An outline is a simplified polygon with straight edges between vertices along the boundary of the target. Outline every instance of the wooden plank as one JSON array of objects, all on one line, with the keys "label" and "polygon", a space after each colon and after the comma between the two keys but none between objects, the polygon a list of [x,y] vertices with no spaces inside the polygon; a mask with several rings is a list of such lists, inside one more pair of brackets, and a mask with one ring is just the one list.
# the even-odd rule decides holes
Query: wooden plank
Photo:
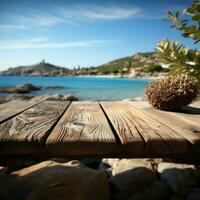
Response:
[{"label": "wooden plank", "polygon": [[130,143],[131,151],[132,153],[136,153],[137,154],[142,153],[140,154],[144,153],[144,145],[145,147],[144,141],[142,137],[136,128],[134,124],[135,123],[130,123],[130,118],[126,115],[130,113],[129,112],[126,108],[119,103],[121,102],[101,102],[101,105],[105,112],[111,122],[112,125],[118,135],[123,146],[129,146]]},{"label": "wooden plank", "polygon": [[195,124],[196,122],[197,128],[196,133],[200,133],[200,131],[198,127],[200,123],[200,102],[198,101],[193,103],[188,106],[183,107],[179,112],[172,112],[173,114],[178,116],[182,118],[184,120],[188,121],[188,122],[193,124],[193,123]]},{"label": "wooden plank", "polygon": [[9,103],[0,104],[0,123],[1,123],[24,111],[33,106],[39,104],[37,103],[44,101],[46,97],[45,95],[41,95],[43,96],[36,97],[31,100],[16,100],[8,102]]},{"label": "wooden plank", "polygon": [[157,110],[152,107],[148,102],[134,102],[130,103],[135,107],[142,110],[146,114],[150,116],[158,121],[163,124],[164,124],[177,133],[183,138],[187,140],[192,144],[198,145],[200,142],[200,136],[199,132],[200,128],[200,124],[198,123],[199,117],[200,115],[196,114],[195,115],[183,113],[171,112]]},{"label": "wooden plank", "polygon": [[195,101],[190,105],[192,106],[200,108],[200,100],[197,100]]},{"label": "wooden plank", "polygon": [[[101,104],[114,127],[120,138],[122,143],[126,146],[126,150],[130,153],[130,152],[140,154],[152,155],[177,153],[181,153],[186,151],[187,147],[186,141],[174,141],[174,137],[170,135],[172,131],[171,130],[167,130],[165,126],[156,121],[140,112],[140,111],[135,109],[127,103],[123,102],[114,103],[112,102],[102,102]],[[178,146],[174,146],[175,143]],[[166,129],[168,133],[167,135]]]},{"label": "wooden plank", "polygon": [[22,113],[8,120],[0,125],[0,154],[7,154],[20,153],[24,154],[34,152],[35,152],[39,149],[35,145],[41,146],[44,141],[47,137],[52,128],[64,112],[70,103],[70,102],[46,101],[44,101],[35,106],[30,108]]},{"label": "wooden plank", "polygon": [[98,103],[96,102],[72,102],[68,109],[65,113],[49,136],[47,140],[47,144],[48,152],[55,154],[72,156],[73,155],[83,155],[87,156],[92,155],[92,156],[103,155],[107,155],[114,151],[116,151],[117,147],[116,140],[108,123]]}]

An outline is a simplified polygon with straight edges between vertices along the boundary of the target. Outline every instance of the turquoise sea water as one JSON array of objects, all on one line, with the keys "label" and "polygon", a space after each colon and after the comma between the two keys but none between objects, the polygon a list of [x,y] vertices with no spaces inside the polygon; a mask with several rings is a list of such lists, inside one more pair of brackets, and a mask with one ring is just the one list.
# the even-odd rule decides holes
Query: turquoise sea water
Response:
[{"label": "turquoise sea water", "polygon": [[115,78],[81,77],[33,77],[11,76],[0,76],[0,86],[14,86],[18,84],[26,83],[30,83],[34,85],[41,86],[49,86],[54,85],[63,86],[66,88],[55,90],[43,90],[37,91],[32,93],[32,95],[37,95],[47,93],[51,93],[72,94],[77,97],[81,100],[120,100],[130,98],[140,97],[143,96],[144,87],[150,82],[150,80],[144,79],[122,78]]}]

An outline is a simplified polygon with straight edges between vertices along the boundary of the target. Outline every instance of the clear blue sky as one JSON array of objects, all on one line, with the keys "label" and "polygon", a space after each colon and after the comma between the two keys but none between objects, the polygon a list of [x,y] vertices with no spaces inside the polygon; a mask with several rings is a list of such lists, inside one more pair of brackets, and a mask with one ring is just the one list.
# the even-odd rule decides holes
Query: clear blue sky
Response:
[{"label": "clear blue sky", "polygon": [[180,32],[169,28],[169,24],[162,21],[165,15],[168,10],[181,10],[191,4],[191,0],[109,0],[105,1],[99,0],[94,1],[88,0],[29,0],[0,0],[0,70],[21,65],[25,65],[37,63],[43,59],[54,64],[67,67],[79,66],[96,66],[117,58],[130,55],[135,52],[153,51],[158,41],[167,38],[180,41],[191,48],[196,47],[190,39],[182,39]]}]

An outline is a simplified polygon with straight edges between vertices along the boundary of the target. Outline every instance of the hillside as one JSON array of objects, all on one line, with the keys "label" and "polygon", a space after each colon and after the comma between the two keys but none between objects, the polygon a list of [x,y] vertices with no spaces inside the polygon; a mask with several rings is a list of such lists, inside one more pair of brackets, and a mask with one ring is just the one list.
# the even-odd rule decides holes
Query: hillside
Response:
[{"label": "hillside", "polygon": [[129,56],[112,61],[98,67],[98,71],[104,74],[115,73],[119,73],[125,71],[126,71],[131,68],[136,68],[140,67],[145,68],[154,65],[158,65],[156,54],[153,52],[147,52],[145,53],[138,53],[134,54],[131,56]]},{"label": "hillside", "polygon": [[109,75],[126,76],[130,76],[134,77],[139,76],[150,76],[155,72],[159,72],[163,71],[163,70],[159,63],[155,52],[147,52],[145,53],[138,53],[122,58],[114,60],[102,65],[95,67],[89,67],[69,69],[57,66],[47,63],[43,61],[37,64],[29,66],[21,66],[14,68],[9,68],[8,70],[1,72],[1,75],[17,75],[40,76],[64,76],[71,75],[75,76],[82,75]]},{"label": "hillside", "polygon": [[26,66],[21,66],[14,68],[9,68],[8,70],[1,72],[1,75],[16,75],[20,76],[22,75],[39,76],[53,76],[58,75],[67,74],[69,70],[65,68],[57,66],[47,63],[44,62],[46,61],[43,61],[39,63],[34,65]]},{"label": "hillside", "polygon": [[123,77],[133,77],[148,76],[152,76],[159,75],[160,72],[166,71],[167,70],[162,68],[155,52],[147,52],[143,53],[137,53],[130,56],[129,56],[114,60],[104,64],[97,67],[93,67],[87,68],[77,69],[73,70],[73,74],[78,75],[111,75]]}]

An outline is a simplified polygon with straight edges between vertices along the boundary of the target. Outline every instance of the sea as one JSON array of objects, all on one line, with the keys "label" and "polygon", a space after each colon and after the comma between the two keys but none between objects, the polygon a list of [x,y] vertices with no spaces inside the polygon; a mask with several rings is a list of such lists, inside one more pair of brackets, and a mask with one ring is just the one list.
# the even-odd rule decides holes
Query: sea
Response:
[{"label": "sea", "polygon": [[[15,86],[19,84],[28,83],[38,86],[54,86],[52,85],[61,86],[65,87],[61,89],[45,89],[37,91],[32,92],[31,95],[39,95],[48,93],[49,94],[55,93],[62,94],[72,94],[80,100],[100,100],[102,101],[113,100],[134,99],[139,97],[143,97],[144,89],[150,82],[150,79],[119,78],[97,77],[40,77],[18,76],[0,76],[0,87],[9,86]],[[0,94],[2,96],[7,94]]]}]

